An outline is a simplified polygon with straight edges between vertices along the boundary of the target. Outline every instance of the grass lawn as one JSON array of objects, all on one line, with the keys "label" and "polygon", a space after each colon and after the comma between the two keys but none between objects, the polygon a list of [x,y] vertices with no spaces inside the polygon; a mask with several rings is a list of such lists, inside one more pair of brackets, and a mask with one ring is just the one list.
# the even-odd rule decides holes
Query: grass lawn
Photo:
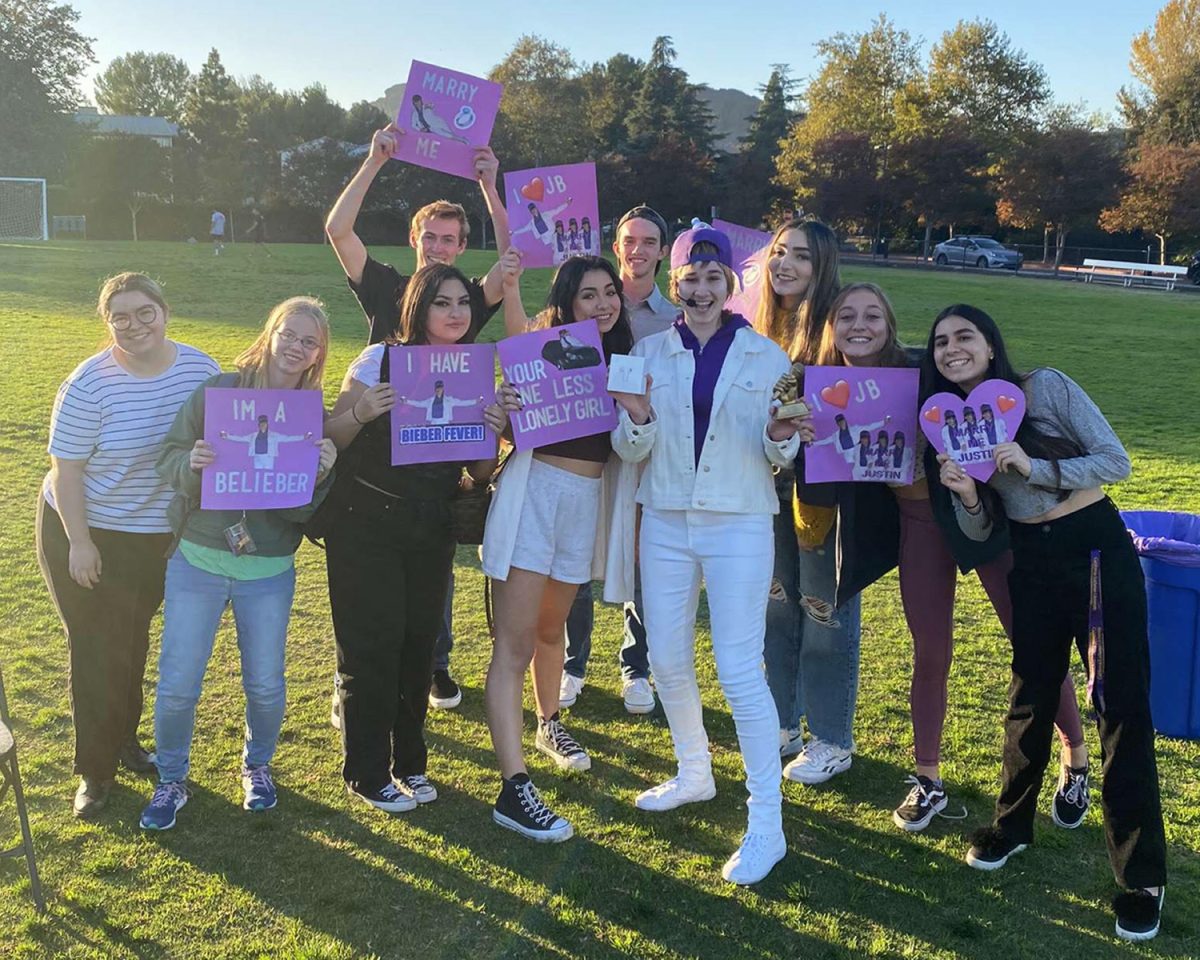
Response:
[{"label": "grass lawn", "polygon": [[[154,835],[136,828],[152,783],[122,773],[103,821],[84,824],[70,815],[72,738],[62,631],[36,566],[33,527],[51,405],[59,383],[102,337],[93,302],[101,278],[121,269],[142,269],[164,280],[173,312],[169,332],[227,364],[251,340],[272,304],[295,293],[318,294],[328,305],[335,333],[327,386],[330,399],[366,328],[329,249],[317,246],[232,247],[215,259],[207,245],[56,243],[0,246],[0,466],[1,655],[50,911],[36,917],[21,862],[0,860],[0,956],[125,958],[578,957],[750,958],[805,957],[1037,958],[1200,955],[1200,743],[1159,739],[1159,764],[1172,872],[1162,935],[1148,948],[1119,946],[1107,905],[1113,890],[1097,808],[1077,832],[1061,831],[1040,815],[1036,845],[995,875],[976,872],[963,863],[965,833],[988,817],[996,786],[1008,674],[1007,642],[975,579],[962,583],[943,757],[952,810],[966,806],[967,820],[937,820],[924,834],[905,836],[890,820],[912,766],[908,699],[911,653],[894,574],[866,592],[856,759],[851,771],[820,788],[785,785],[785,824],[791,851],[766,882],[750,890],[727,886],[718,871],[745,828],[745,796],[737,742],[707,654],[698,660],[719,789],[716,801],[655,817],[634,810],[633,796],[675,770],[663,717],[633,718],[622,709],[616,665],[620,610],[598,606],[591,675],[568,723],[595,761],[588,775],[563,775],[532,751],[532,708],[527,699],[531,772],[551,803],[574,821],[578,837],[563,845],[537,846],[491,824],[489,809],[498,786],[481,699],[488,649],[478,565],[470,550],[459,551],[453,665],[466,693],[460,709],[430,715],[431,775],[442,793],[438,803],[392,819],[347,798],[340,781],[338,736],[327,723],[333,650],[322,554],[305,544],[289,643],[289,705],[275,768],[281,790],[278,810],[254,817],[240,810],[241,693],[231,620],[223,625],[198,713],[192,772],[194,797],[171,832]],[[1109,417],[1134,458],[1134,477],[1112,491],[1120,506],[1200,511],[1200,442],[1196,438],[1200,336],[1200,300],[1177,295],[999,276],[855,267],[845,277],[878,281],[893,297],[906,338],[922,344],[935,311],[961,299],[982,306],[999,319],[1018,365],[1058,365],[1080,381]],[[151,741],[155,654],[152,647],[142,739]],[[545,296],[548,270],[525,277],[530,306]],[[16,830],[10,801],[0,807],[0,844]],[[473,253],[462,258],[467,269],[483,273],[492,257]],[[411,268],[411,251],[388,249],[376,255]]]}]

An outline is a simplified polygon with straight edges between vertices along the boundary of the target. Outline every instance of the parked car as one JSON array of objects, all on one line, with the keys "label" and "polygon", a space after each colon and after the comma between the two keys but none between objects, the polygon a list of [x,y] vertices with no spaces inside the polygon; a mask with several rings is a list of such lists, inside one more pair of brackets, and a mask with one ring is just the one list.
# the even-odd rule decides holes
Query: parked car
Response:
[{"label": "parked car", "polygon": [[1200,251],[1196,251],[1193,255],[1187,269],[1187,277],[1193,284],[1200,285]]},{"label": "parked car", "polygon": [[979,236],[959,236],[937,244],[934,249],[934,260],[939,265],[955,265],[1018,270],[1023,262],[1023,255],[1016,251],[1009,250],[992,238]]}]

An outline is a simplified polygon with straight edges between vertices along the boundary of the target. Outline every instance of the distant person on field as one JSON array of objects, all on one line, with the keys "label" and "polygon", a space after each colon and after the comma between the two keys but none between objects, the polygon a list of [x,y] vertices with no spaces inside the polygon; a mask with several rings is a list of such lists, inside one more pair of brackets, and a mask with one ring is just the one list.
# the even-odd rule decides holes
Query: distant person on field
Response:
[{"label": "distant person on field", "polygon": [[214,255],[219,255],[224,245],[226,218],[224,214],[218,210],[214,210],[211,215],[210,231],[210,235],[212,242]]}]

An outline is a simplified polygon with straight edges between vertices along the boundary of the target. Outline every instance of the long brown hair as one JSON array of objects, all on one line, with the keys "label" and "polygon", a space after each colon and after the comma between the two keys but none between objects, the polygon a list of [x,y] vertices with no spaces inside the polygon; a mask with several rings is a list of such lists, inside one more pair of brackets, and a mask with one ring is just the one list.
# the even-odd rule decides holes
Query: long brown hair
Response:
[{"label": "long brown hair", "polygon": [[251,388],[267,388],[267,368],[272,352],[272,339],[277,330],[292,316],[309,316],[317,325],[320,344],[315,362],[302,373],[297,389],[320,389],[329,345],[329,323],[320,300],[306,296],[296,296],[283,301],[272,309],[261,332],[254,342],[235,359],[234,364],[241,375],[241,385]]},{"label": "long brown hair", "polygon": [[425,345],[429,343],[427,325],[429,311],[442,283],[449,279],[457,279],[462,283],[470,298],[471,310],[471,321],[468,330],[458,343],[471,343],[486,321],[486,309],[481,289],[473,283],[456,267],[442,263],[434,263],[420,269],[410,279],[401,302],[399,322],[395,341],[410,345]]},{"label": "long brown hair", "polygon": [[808,364],[816,362],[822,331],[834,298],[840,287],[838,243],[834,231],[819,221],[794,218],[786,222],[776,230],[771,243],[773,249],[788,230],[803,230],[807,239],[813,266],[813,274],[801,304],[794,310],[786,309],[772,287],[769,269],[762,269],[762,292],[753,325],[755,330],[781,346],[793,361]]},{"label": "long brown hair", "polygon": [[888,340],[880,355],[878,366],[889,367],[902,367],[907,365],[904,345],[898,340],[897,323],[893,307],[883,290],[876,284],[868,282],[854,282],[842,288],[832,302],[821,336],[815,363],[822,365],[845,365],[845,360],[835,341],[836,317],[848,297],[856,292],[867,292],[876,297],[882,307],[888,332]]}]

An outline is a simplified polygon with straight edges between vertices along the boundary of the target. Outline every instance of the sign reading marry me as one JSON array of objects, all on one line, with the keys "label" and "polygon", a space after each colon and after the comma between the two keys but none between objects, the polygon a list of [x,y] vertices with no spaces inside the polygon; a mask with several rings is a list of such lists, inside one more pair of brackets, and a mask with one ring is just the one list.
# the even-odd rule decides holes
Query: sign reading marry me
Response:
[{"label": "sign reading marry me", "polygon": [[276,509],[303,506],[312,500],[319,460],[319,449],[323,428],[323,407],[321,391],[226,388],[208,388],[205,392],[205,439],[217,454],[214,462],[202,471],[201,508],[206,509]]},{"label": "sign reading marry me", "polygon": [[912,483],[916,449],[919,372],[915,369],[885,368],[854,368],[842,366],[808,366],[804,373],[804,397],[813,414],[815,438],[805,450],[805,478],[809,483],[839,481]]},{"label": "sign reading marry me", "polygon": [[600,254],[600,232],[595,165],[589,162],[523,170],[503,174],[507,193],[512,242],[523,254],[523,264],[528,267],[546,267],[558,265],[571,256]]},{"label": "sign reading marry me", "polygon": [[516,450],[520,451],[611,430],[617,421],[614,402],[607,391],[607,373],[598,326],[593,319],[531,332],[500,341],[496,347],[505,378],[521,394],[523,409],[510,414]]},{"label": "sign reading marry me", "polygon": [[473,147],[489,144],[503,89],[502,85],[481,78],[413,60],[395,124],[406,133],[401,137],[394,155],[399,160],[472,180],[476,179]]},{"label": "sign reading marry me", "polygon": [[483,409],[495,400],[494,363],[494,346],[489,343],[445,346],[390,346],[389,377],[397,398],[391,413],[391,461],[393,465],[490,459],[496,455],[497,437],[483,422]]},{"label": "sign reading marry me", "polygon": [[719,219],[714,219],[712,225],[726,234],[730,240],[734,263],[741,289],[730,298],[727,308],[751,320],[755,317],[761,297],[763,276],[770,249],[772,235],[764,231],[756,230]]}]

